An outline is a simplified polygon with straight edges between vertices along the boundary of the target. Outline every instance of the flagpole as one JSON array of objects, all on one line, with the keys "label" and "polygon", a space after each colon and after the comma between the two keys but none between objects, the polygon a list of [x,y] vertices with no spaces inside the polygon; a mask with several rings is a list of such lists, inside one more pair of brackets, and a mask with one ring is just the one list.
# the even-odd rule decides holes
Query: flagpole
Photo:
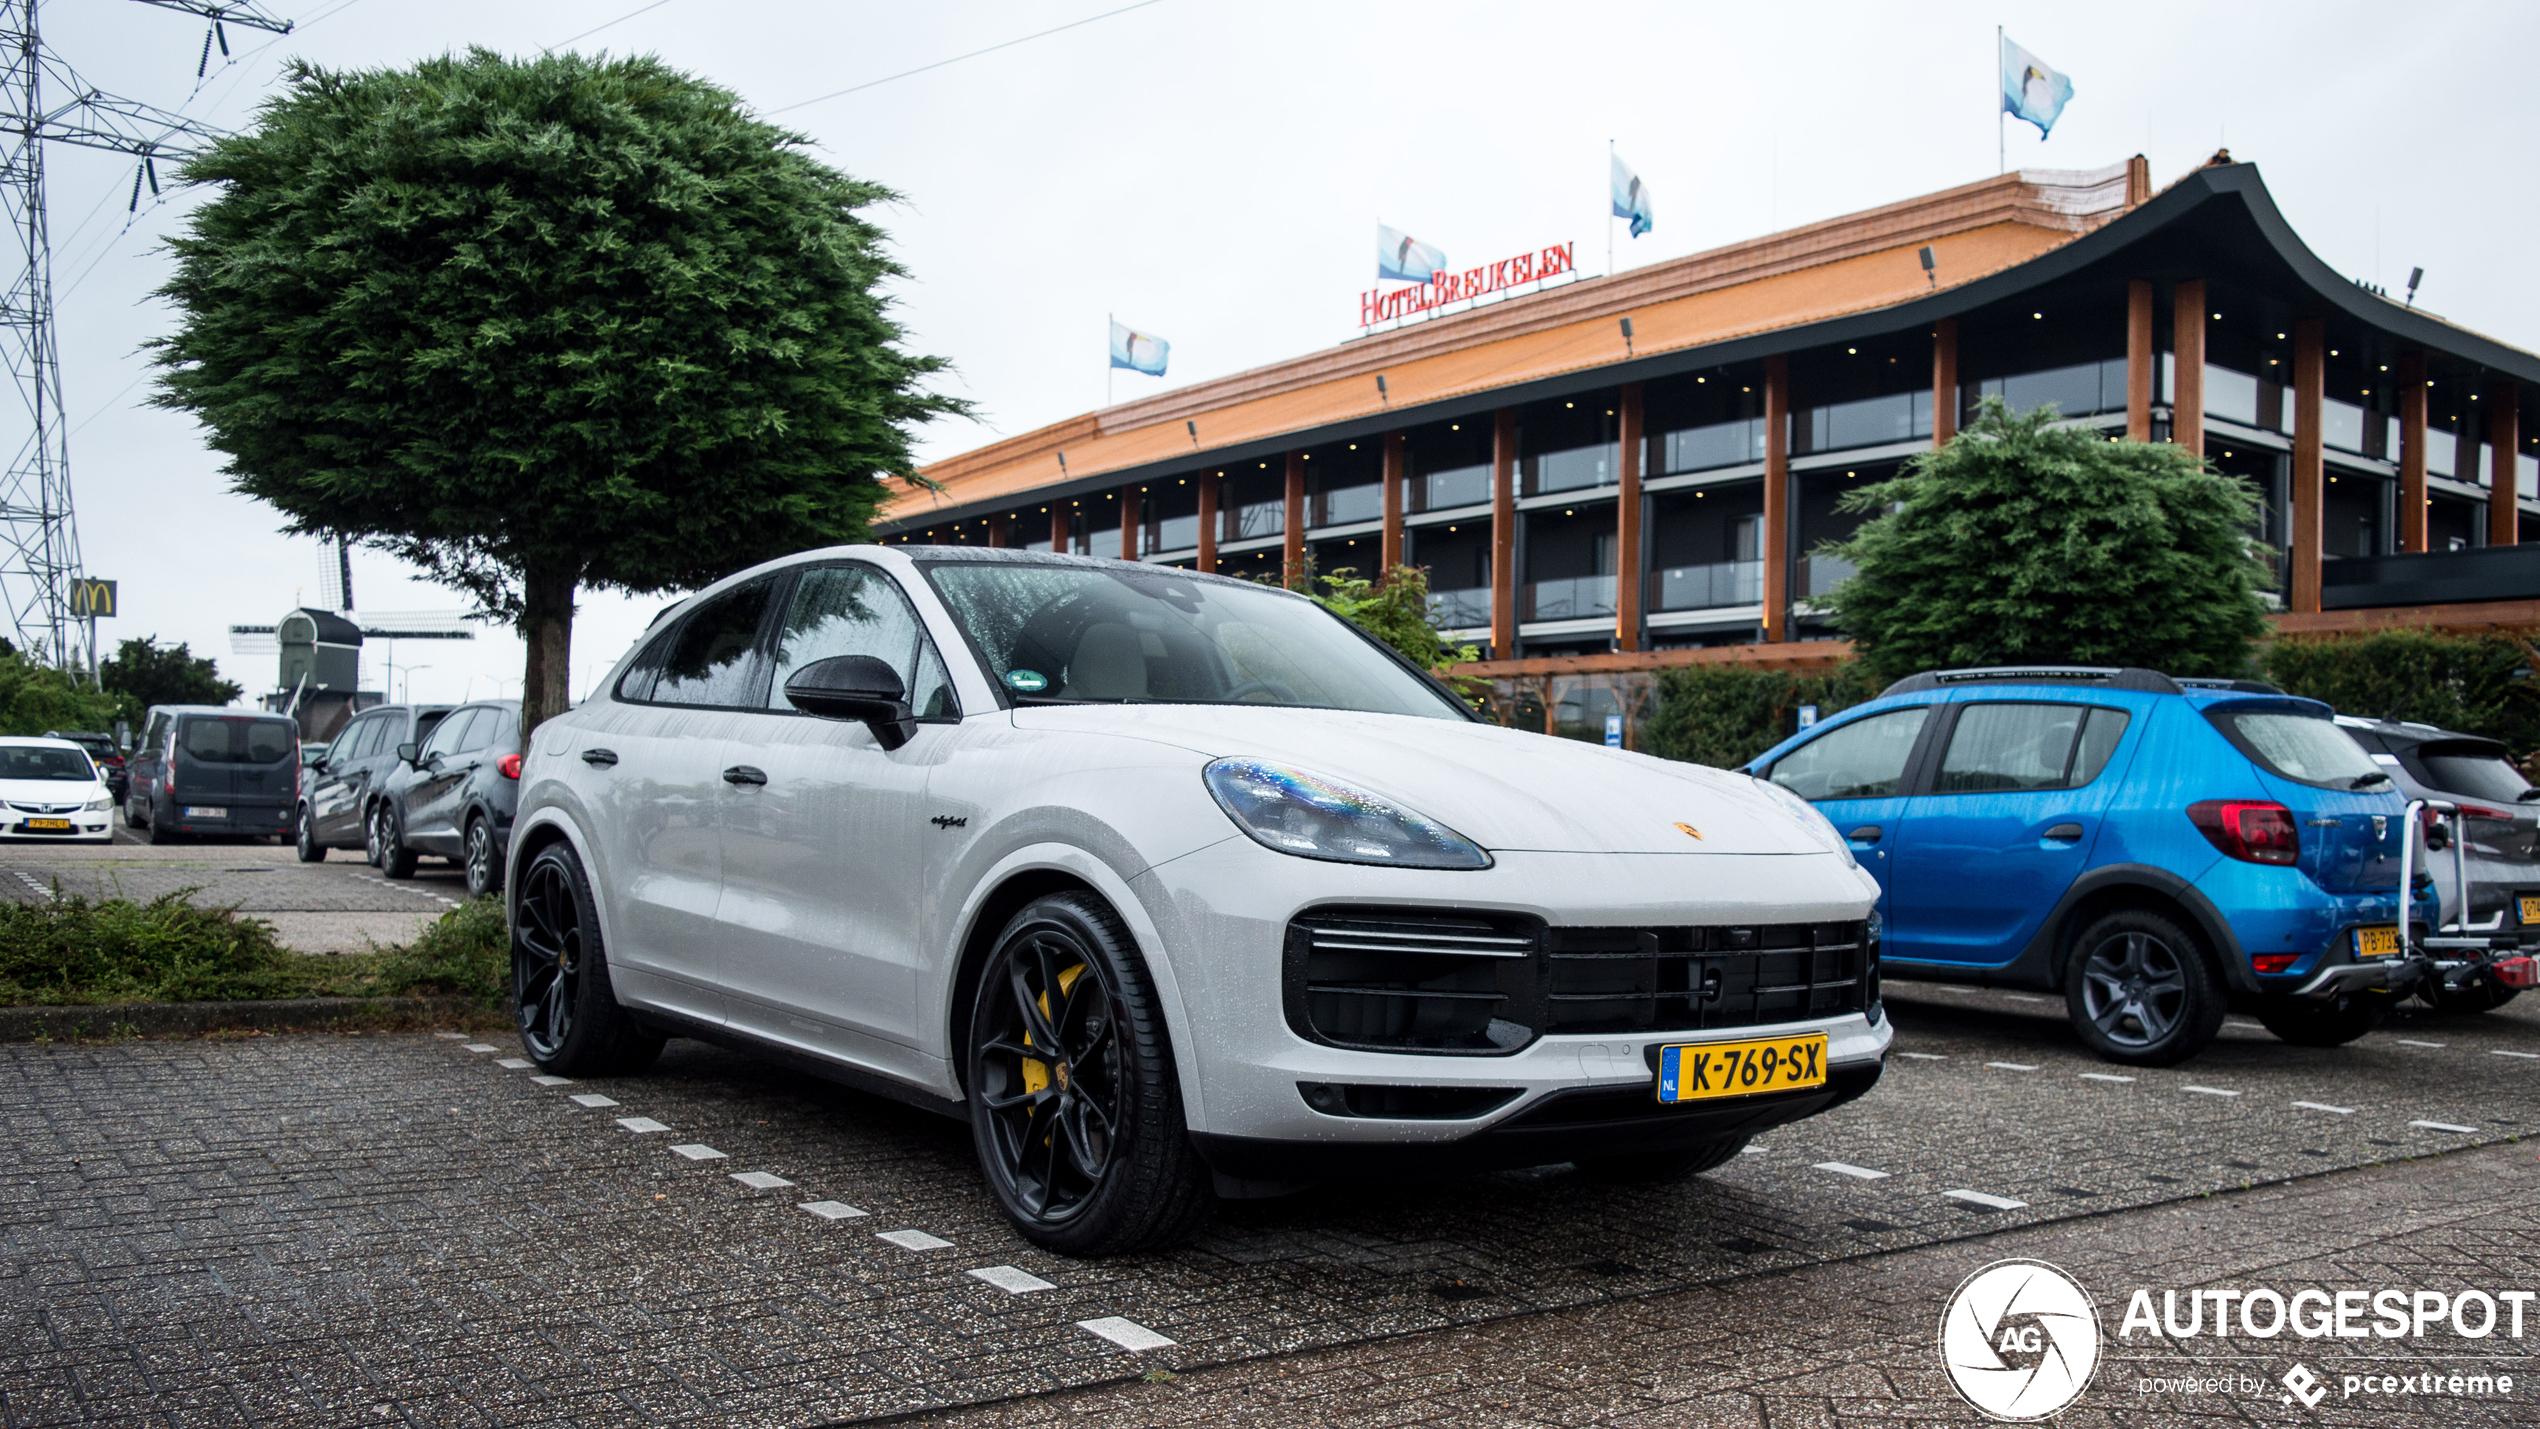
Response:
[{"label": "flagpole", "polygon": [[1615,155],[1615,140],[1609,138],[1609,160],[1608,179],[1609,193],[1608,210],[1608,277],[1614,275],[1614,227],[1611,198],[1612,168]]},{"label": "flagpole", "polygon": [[[1997,121],[1997,176],[2007,171],[2005,127],[2003,118],[2002,95],[1996,93],[1993,105]],[[1997,24],[1997,44],[1994,88],[1999,91],[2001,82],[2001,52],[2005,38],[2003,28]]]},{"label": "flagpole", "polygon": [[1113,400],[1116,366],[1110,361],[1108,349],[1111,335],[1108,327],[1116,327],[1116,314],[1107,314],[1106,351],[1106,409],[1112,404]]}]

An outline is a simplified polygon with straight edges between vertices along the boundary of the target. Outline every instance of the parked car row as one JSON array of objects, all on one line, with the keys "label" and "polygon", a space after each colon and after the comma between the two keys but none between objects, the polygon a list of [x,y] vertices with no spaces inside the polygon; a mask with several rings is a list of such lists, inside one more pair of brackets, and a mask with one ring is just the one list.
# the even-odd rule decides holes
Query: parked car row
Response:
[{"label": "parked car row", "polygon": [[382,705],[360,713],[311,764],[303,777],[297,835],[301,861],[321,862],[332,848],[361,848],[370,862],[390,878],[409,878],[423,854],[447,858],[461,865],[471,898],[500,888],[511,835],[521,764],[517,701],[493,701],[457,706]]}]

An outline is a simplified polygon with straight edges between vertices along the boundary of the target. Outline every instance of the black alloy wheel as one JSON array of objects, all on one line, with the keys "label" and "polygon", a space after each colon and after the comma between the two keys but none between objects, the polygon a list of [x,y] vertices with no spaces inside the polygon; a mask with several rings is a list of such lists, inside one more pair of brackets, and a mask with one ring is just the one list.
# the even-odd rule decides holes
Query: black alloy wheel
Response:
[{"label": "black alloy wheel", "polygon": [[298,861],[305,863],[324,862],[328,853],[326,846],[317,843],[314,835],[312,811],[304,804],[295,809],[295,842]]},{"label": "black alloy wheel", "polygon": [[2168,1066],[2202,1051],[2219,1031],[2226,1008],[2200,945],[2183,929],[2158,913],[2127,909],[2096,920],[2076,941],[2066,977],[2068,1013],[2081,1039],[2103,1058],[2135,1065]]},{"label": "black alloy wheel", "polygon": [[974,986],[967,1074],[975,1144],[991,1188],[1021,1234],[1047,1248],[1076,1256],[1116,1254],[1173,1244],[1194,1231],[1214,1205],[1209,1175],[1189,1143],[1163,1020],[1132,942],[1110,909],[1091,894],[1069,893],[1043,898],[1019,912],[1003,932]]},{"label": "black alloy wheel", "polygon": [[520,897],[512,915],[513,991],[521,1040],[531,1059],[548,1072],[571,1076],[626,1075],[644,1070],[658,1056],[665,1039],[641,1027],[615,1002],[592,898],[579,861],[569,845],[558,841],[540,850],[524,872]]},{"label": "black alloy wheel", "polygon": [[488,819],[479,817],[470,820],[464,837],[462,862],[467,893],[472,900],[500,890],[502,880],[501,855],[495,845]]}]

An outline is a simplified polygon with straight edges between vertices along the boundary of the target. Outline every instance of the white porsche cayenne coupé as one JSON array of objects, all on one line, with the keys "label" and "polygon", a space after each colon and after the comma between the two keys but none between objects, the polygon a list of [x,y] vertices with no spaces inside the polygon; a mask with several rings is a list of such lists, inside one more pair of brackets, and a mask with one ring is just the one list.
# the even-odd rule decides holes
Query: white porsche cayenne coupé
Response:
[{"label": "white porsche cayenne coup\u00e9", "polygon": [[1023,1234],[1050,1249],[1091,1256],[1167,1244],[1194,1229],[1218,1196],[1272,1195],[1324,1177],[1573,1163],[1590,1176],[1672,1179],[1721,1165],[1755,1133],[1860,1096],[1878,1079],[1892,1034],[1879,1005],[1873,882],[1808,805],[1750,777],[1494,726],[1378,642],[1296,594],[1179,569],[1007,550],[845,547],[786,558],[725,580],[671,611],[586,703],[538,728],[525,766],[508,883],[522,1039],[539,1065],[563,1074],[635,1073],[675,1034],[721,1043],[966,1119],[990,1188]]}]

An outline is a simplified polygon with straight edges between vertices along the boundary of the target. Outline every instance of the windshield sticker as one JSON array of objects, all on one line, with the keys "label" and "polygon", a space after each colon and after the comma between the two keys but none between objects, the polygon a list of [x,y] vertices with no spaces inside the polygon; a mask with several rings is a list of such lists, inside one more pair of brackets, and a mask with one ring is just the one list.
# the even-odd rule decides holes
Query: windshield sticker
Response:
[{"label": "windshield sticker", "polygon": [[1005,679],[1009,687],[1019,692],[1032,693],[1046,689],[1049,684],[1049,678],[1037,671],[1028,669],[1016,669],[1007,673]]}]

